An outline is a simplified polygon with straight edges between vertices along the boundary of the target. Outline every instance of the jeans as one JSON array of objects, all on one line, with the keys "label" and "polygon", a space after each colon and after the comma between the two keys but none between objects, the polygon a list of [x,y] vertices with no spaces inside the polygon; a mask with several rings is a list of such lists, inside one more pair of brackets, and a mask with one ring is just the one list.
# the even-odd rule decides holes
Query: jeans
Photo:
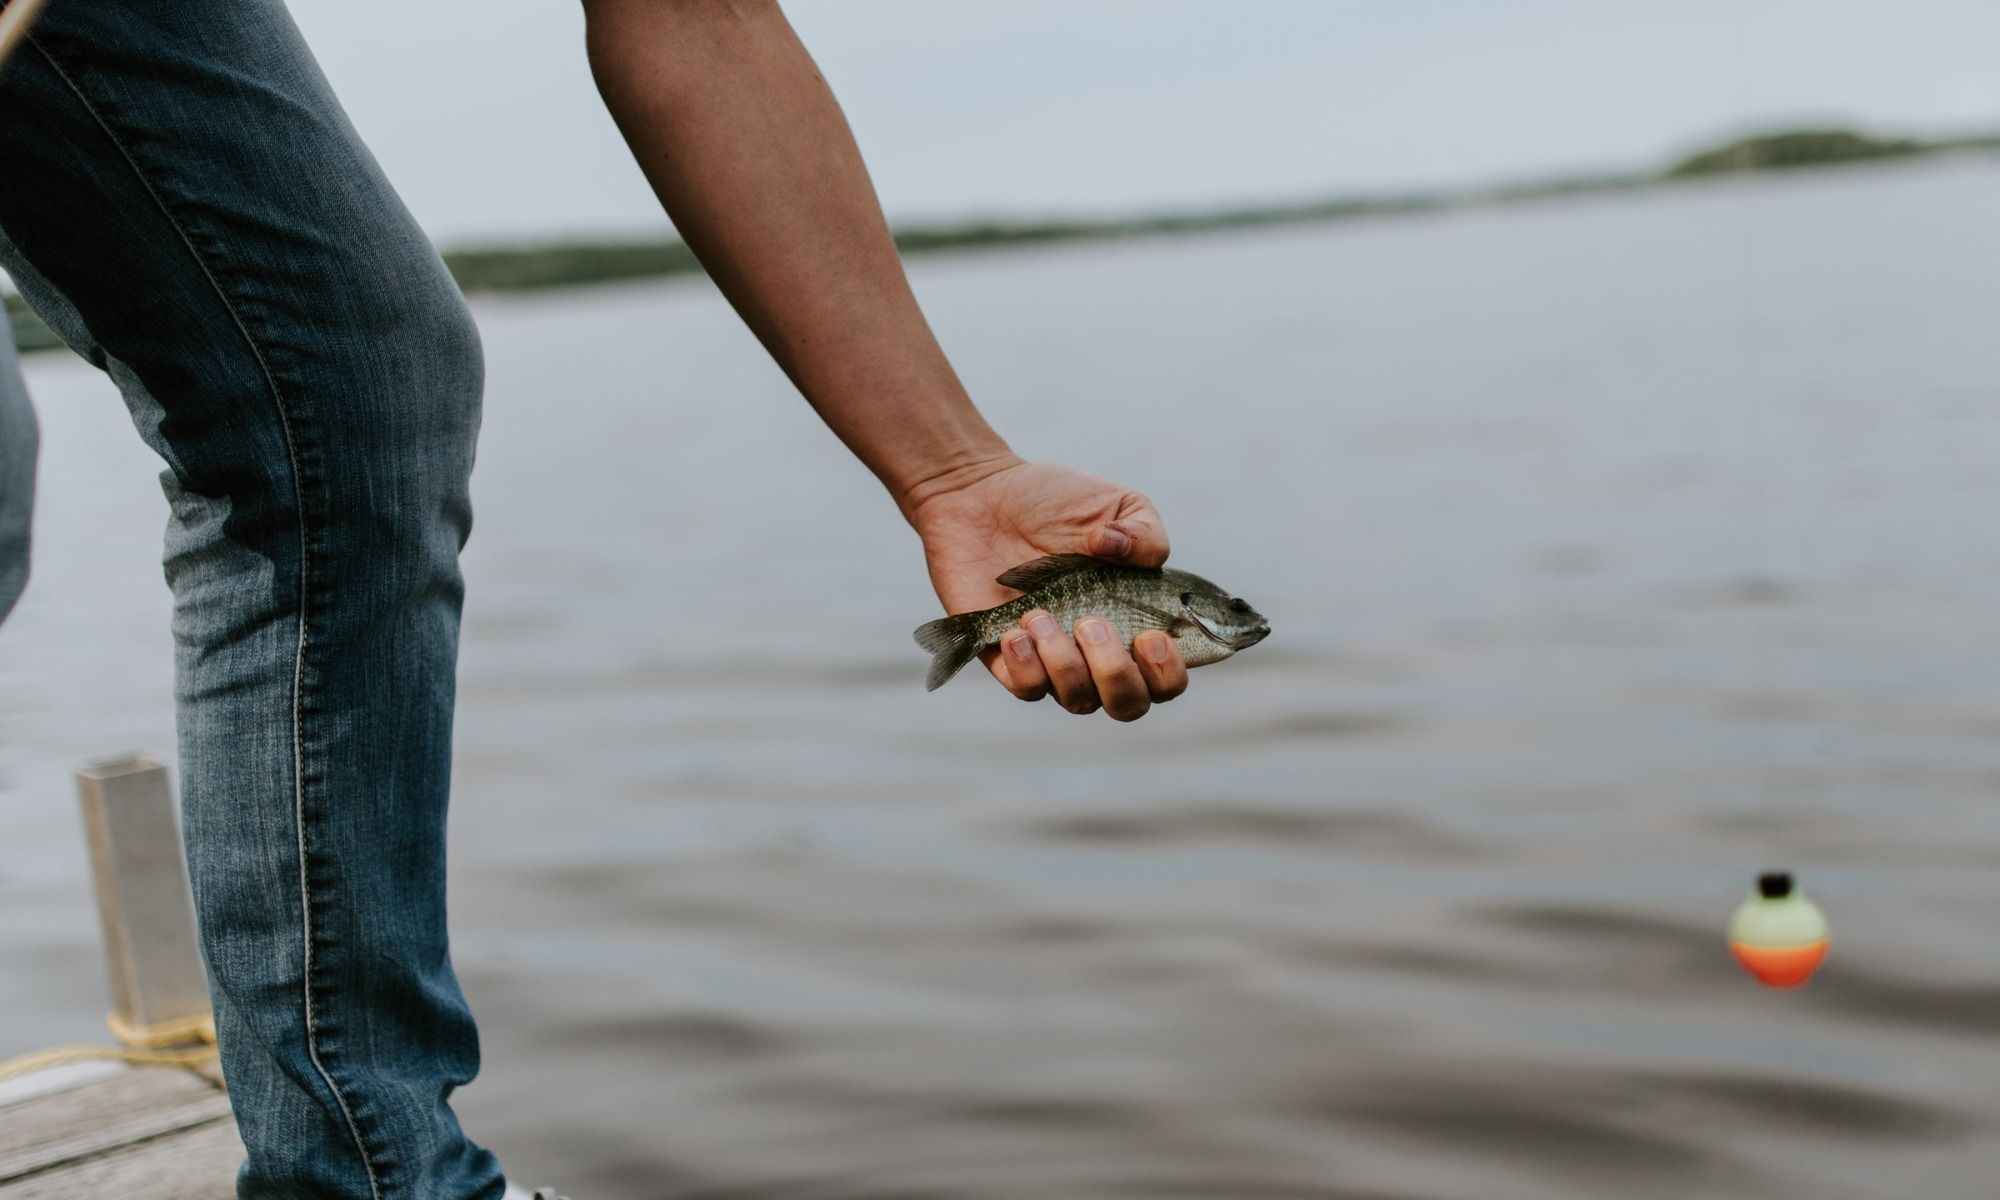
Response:
[{"label": "jeans", "polygon": [[38,448],[38,427],[19,374],[13,342],[7,331],[0,327],[0,623],[8,616],[25,586],[28,577],[33,494]]},{"label": "jeans", "polygon": [[[444,842],[462,584],[457,558],[470,529],[469,487],[484,371],[478,336],[453,280],[352,129],[282,6],[274,0],[54,0],[22,49],[0,69],[0,262],[48,324],[117,383],[140,435],[159,456],[169,515],[162,564],[172,594],[180,771],[186,846],[226,1079],[247,1152],[238,1197],[498,1198],[505,1187],[496,1159],[463,1135],[448,1099],[478,1068],[477,1034],[447,951]],[[0,610],[25,574],[34,423],[8,353],[0,389]]]}]

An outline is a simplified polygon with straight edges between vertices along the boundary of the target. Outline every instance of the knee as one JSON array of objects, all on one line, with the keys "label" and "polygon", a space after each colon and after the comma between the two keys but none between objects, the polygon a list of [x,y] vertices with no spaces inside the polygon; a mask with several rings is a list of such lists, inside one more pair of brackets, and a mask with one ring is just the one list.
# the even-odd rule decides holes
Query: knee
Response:
[{"label": "knee", "polygon": [[438,395],[446,410],[442,415],[458,433],[469,441],[477,434],[482,410],[485,375],[483,340],[465,299],[455,283],[449,283],[424,311],[418,329],[426,342],[428,354],[439,384]]},{"label": "knee", "polygon": [[299,464],[308,481],[323,480],[328,508],[324,519],[361,536],[346,543],[359,553],[453,552],[470,532],[470,475],[481,421],[485,371],[480,334],[463,296],[432,252],[420,257],[413,252],[384,266],[346,297],[343,327],[329,341],[334,353],[304,421],[325,420],[317,440],[310,428],[303,435],[304,444],[320,443],[324,452],[307,454]]},{"label": "knee", "polygon": [[406,456],[406,476],[441,520],[440,533],[448,531],[453,550],[464,544],[471,528],[470,479],[482,416],[485,372],[482,340],[470,310],[455,284],[447,282],[441,293],[413,322],[408,332],[412,353],[419,361],[428,385],[421,390],[420,411],[415,417],[414,462]]},{"label": "knee", "polygon": [[369,239],[343,247],[334,259],[314,266],[315,286],[298,306],[287,310],[275,338],[282,344],[296,337],[304,352],[300,366],[310,377],[299,381],[326,406],[337,436],[364,438],[374,429],[399,439],[468,439],[477,432],[485,364],[479,332],[460,289],[427,239],[414,225],[382,220]]},{"label": "knee", "polygon": [[460,290],[439,265],[432,284],[403,295],[401,310],[375,349],[391,358],[399,381],[389,401],[399,409],[394,423],[424,449],[432,466],[450,472],[468,472],[482,416],[485,369],[481,335]]},{"label": "knee", "polygon": [[337,338],[327,410],[334,414],[334,440],[356,448],[375,471],[387,471],[394,486],[376,493],[382,500],[410,500],[409,485],[419,485],[419,496],[466,486],[481,421],[485,371],[481,335],[460,290],[429,247],[412,248],[351,296],[346,335]]}]

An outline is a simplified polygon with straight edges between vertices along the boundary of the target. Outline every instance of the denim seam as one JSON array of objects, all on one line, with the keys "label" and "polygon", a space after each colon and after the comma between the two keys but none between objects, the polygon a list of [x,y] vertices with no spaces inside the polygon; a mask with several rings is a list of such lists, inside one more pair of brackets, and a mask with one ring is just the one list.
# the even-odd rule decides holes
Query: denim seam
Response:
[{"label": "denim seam", "polygon": [[105,134],[168,224],[173,228],[239,332],[265,380],[285,438],[296,503],[300,514],[299,633],[295,658],[293,697],[294,803],[299,861],[303,956],[302,989],[308,1058],[339,1108],[367,1175],[372,1200],[381,1200],[381,1189],[375,1168],[348,1101],[320,1059],[313,999],[313,915],[305,829],[303,699],[307,647],[311,540],[308,527],[308,511],[294,433],[281,390],[261,348],[182,222],[173,213],[117,132],[48,48],[32,35],[26,39]]}]

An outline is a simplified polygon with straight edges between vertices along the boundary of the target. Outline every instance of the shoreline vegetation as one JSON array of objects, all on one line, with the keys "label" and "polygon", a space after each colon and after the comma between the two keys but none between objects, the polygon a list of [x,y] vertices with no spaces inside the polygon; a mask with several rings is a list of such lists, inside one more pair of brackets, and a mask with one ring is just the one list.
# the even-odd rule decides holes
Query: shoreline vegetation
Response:
[{"label": "shoreline vegetation", "polygon": [[[1788,171],[1917,158],[1955,151],[2000,152],[2000,133],[1934,138],[1883,137],[1844,128],[1790,130],[1749,136],[1694,153],[1655,171],[1569,175],[1509,184],[1327,198],[1294,203],[1121,217],[1044,220],[993,220],[898,228],[895,240],[905,257],[945,251],[1200,233],[1254,227],[1431,213],[1645,189],[1758,172]],[[699,273],[702,267],[685,244],[673,238],[618,240],[562,240],[446,249],[443,258],[466,294],[529,291]],[[16,343],[22,354],[59,348],[62,344],[16,295],[4,298]]]}]

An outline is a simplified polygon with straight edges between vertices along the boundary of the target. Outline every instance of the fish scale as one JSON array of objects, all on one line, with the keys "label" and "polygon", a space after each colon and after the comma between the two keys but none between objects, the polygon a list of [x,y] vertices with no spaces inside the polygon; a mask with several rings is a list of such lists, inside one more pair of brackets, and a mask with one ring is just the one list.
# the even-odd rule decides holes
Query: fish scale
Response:
[{"label": "fish scale", "polygon": [[1024,592],[1020,597],[992,608],[938,619],[917,628],[916,642],[935,657],[926,685],[934,691],[980,652],[995,645],[1032,609],[1046,609],[1068,633],[1083,617],[1094,616],[1108,620],[1129,652],[1135,637],[1148,630],[1162,630],[1172,638],[1187,667],[1216,663],[1268,636],[1269,624],[1254,609],[1205,578],[1173,568],[1136,568],[1079,555],[1051,556],[1012,568],[996,581]]}]

